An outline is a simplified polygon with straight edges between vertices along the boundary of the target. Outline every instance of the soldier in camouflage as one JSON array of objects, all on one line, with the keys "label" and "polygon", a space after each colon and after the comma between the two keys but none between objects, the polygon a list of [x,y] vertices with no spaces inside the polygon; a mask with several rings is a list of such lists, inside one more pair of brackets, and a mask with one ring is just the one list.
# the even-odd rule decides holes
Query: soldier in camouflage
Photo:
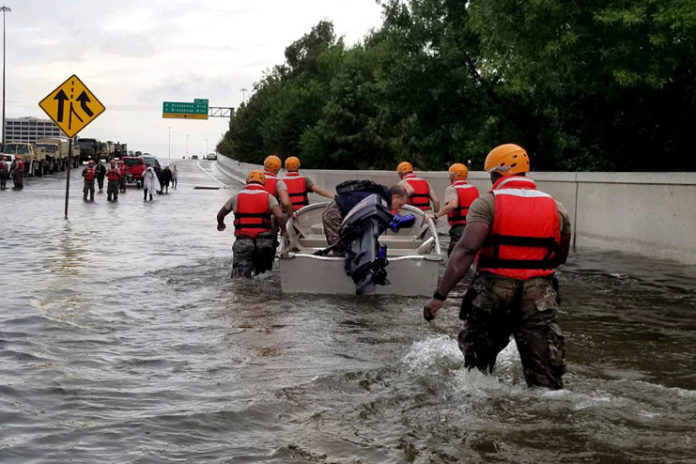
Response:
[{"label": "soldier in camouflage", "polygon": [[478,255],[478,264],[475,276],[463,299],[460,314],[465,326],[457,338],[464,357],[464,366],[488,373],[493,372],[497,356],[508,344],[512,335],[516,342],[528,387],[563,388],[562,377],[565,371],[564,339],[558,321],[559,300],[554,268],[565,262],[569,251],[571,232],[568,214],[564,206],[549,195],[536,189],[536,183],[525,175],[529,170],[529,157],[523,148],[513,144],[507,144],[494,148],[485,159],[485,170],[492,174],[493,189],[473,202],[469,210],[464,234],[453,250],[444,275],[432,299],[424,306],[424,318],[429,321],[434,319],[451,289],[465,277],[474,258]]}]

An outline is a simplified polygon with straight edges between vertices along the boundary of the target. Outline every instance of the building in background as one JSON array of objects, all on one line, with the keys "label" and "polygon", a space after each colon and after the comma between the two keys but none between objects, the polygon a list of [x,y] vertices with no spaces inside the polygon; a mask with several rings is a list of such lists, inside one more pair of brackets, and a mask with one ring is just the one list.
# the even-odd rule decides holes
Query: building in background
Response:
[{"label": "building in background", "polygon": [[21,142],[36,143],[38,139],[56,137],[66,137],[65,135],[55,123],[48,119],[40,119],[32,117],[21,117],[19,118],[7,118],[5,122],[5,140],[8,142]]}]

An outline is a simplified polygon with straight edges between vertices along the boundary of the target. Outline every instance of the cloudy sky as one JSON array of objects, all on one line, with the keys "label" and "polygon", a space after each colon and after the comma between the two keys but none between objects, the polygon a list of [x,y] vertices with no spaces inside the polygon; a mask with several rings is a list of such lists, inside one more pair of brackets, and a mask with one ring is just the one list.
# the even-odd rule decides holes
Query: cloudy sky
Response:
[{"label": "cloudy sky", "polygon": [[106,111],[81,132],[81,136],[129,143],[129,149],[146,151],[167,159],[171,132],[171,156],[178,159],[187,152],[191,154],[212,151],[226,129],[228,119],[212,118],[206,121],[162,119],[162,101],[192,102],[195,98],[208,98],[210,106],[239,106],[246,89],[250,90],[269,68],[284,61],[284,48],[306,33],[323,18],[333,21],[336,34],[344,37],[347,44],[354,44],[381,23],[381,7],[373,0],[75,0],[68,1],[41,0],[4,0],[4,4],[13,10],[6,14],[6,117],[32,116],[46,118],[37,103],[71,75],[76,74],[106,107]]}]

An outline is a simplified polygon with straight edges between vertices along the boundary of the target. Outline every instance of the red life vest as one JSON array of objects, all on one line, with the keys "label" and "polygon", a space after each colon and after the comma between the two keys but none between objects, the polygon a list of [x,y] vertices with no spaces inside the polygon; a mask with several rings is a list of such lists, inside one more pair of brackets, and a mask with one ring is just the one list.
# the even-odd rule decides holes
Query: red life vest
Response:
[{"label": "red life vest", "polygon": [[269,199],[269,194],[265,190],[263,186],[255,184],[250,184],[237,195],[237,201],[236,208],[234,212],[235,218],[234,223],[236,236],[242,235],[254,238],[260,234],[271,230],[271,218],[268,205]]},{"label": "red life vest", "polygon": [[504,276],[519,280],[526,280],[533,277],[552,275],[560,244],[560,220],[556,203],[550,195],[536,190],[536,184],[532,179],[520,176],[504,177],[494,184],[492,191],[495,200],[494,219],[490,233],[479,255],[478,271]]},{"label": "red life vest", "polygon": [[462,180],[457,180],[451,184],[455,189],[458,196],[458,207],[447,215],[450,226],[461,225],[466,225],[466,216],[470,206],[479,195],[478,189],[473,185],[469,184]]},{"label": "red life vest", "polygon": [[276,196],[277,176],[270,172],[264,170],[265,182],[264,188],[270,195]]},{"label": "red life vest", "polygon": [[114,181],[119,180],[120,175],[119,175],[118,171],[114,169],[115,170],[110,169],[107,175],[107,179],[110,181]]},{"label": "red life vest", "polygon": [[300,176],[298,172],[289,172],[283,179],[286,185],[293,212],[309,204],[307,193],[306,181],[304,177]]},{"label": "red life vest", "polygon": [[25,171],[24,170],[24,162],[22,160],[18,160],[18,170],[21,172]]},{"label": "red life vest", "polygon": [[405,174],[402,179],[407,181],[410,186],[414,189],[414,193],[408,198],[408,204],[412,205],[424,211],[431,210],[429,193],[430,189],[429,185],[426,180],[418,177],[414,173]]},{"label": "red life vest", "polygon": [[95,178],[96,173],[96,169],[87,167],[86,169],[85,167],[85,177],[84,175],[85,180],[94,180]]},{"label": "red life vest", "polygon": [[121,175],[122,176],[126,176],[126,172],[127,173],[125,164],[119,166],[119,171]]}]

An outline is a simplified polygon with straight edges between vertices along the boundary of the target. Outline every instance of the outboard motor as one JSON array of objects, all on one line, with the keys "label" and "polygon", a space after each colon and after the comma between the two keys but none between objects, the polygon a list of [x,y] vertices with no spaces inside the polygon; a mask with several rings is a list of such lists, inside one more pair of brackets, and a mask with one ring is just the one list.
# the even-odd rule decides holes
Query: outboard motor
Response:
[{"label": "outboard motor", "polygon": [[412,225],[415,220],[415,216],[411,215],[403,217],[392,214],[387,203],[378,194],[372,194],[365,198],[349,211],[342,222],[340,234],[342,248],[346,250],[345,263],[346,273],[351,276],[356,286],[356,295],[371,293],[375,289],[375,285],[389,285],[385,268],[388,264],[386,256],[386,245],[380,245],[378,238],[389,226],[395,230],[402,226]]}]

